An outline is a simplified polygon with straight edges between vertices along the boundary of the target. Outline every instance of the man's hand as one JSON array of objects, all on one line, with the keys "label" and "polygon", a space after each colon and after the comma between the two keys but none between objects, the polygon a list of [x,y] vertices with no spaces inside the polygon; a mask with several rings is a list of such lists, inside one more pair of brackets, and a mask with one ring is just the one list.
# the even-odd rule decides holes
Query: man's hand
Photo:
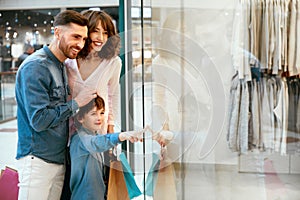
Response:
[{"label": "man's hand", "polygon": [[74,99],[77,103],[79,107],[85,106],[87,104],[93,99],[97,97],[97,93],[95,89],[92,89],[85,87],[80,90],[80,91]]}]

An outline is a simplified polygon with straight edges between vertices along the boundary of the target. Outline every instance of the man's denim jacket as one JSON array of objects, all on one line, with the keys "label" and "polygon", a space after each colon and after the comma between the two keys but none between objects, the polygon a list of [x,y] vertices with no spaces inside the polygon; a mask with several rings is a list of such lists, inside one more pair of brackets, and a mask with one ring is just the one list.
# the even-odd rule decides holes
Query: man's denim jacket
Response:
[{"label": "man's denim jacket", "polygon": [[16,158],[18,159],[27,155],[33,155],[51,163],[63,164],[65,160],[66,149],[68,140],[68,118],[74,114],[78,108],[78,104],[73,100],[67,101],[68,91],[67,79],[64,64],[57,59],[47,46],[37,51],[26,59],[19,68],[16,78],[16,88],[15,88],[17,104],[18,139],[17,155]]}]

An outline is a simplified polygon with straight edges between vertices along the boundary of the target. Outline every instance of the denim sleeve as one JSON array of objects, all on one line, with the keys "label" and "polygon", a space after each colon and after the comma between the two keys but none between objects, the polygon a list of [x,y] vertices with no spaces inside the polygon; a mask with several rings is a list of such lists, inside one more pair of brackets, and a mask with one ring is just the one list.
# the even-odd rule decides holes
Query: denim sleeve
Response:
[{"label": "denim sleeve", "polygon": [[79,134],[79,137],[83,144],[86,149],[91,153],[99,152],[103,152],[106,151],[115,146],[119,143],[121,143],[121,141],[119,139],[119,133],[110,133],[112,134],[101,135],[101,134],[94,136],[96,135]]},{"label": "denim sleeve", "polygon": [[26,66],[24,66],[19,73],[17,80],[18,89],[17,87],[15,92],[19,92],[20,96],[22,99],[22,103],[27,115],[27,117],[32,128],[36,131],[40,132],[58,126],[67,120],[71,116],[75,113],[78,108],[78,104],[73,100],[66,102],[66,94],[63,83],[61,74],[55,73],[56,71],[52,69],[49,70],[50,67],[44,67],[42,63],[37,64],[36,62],[28,62]]}]

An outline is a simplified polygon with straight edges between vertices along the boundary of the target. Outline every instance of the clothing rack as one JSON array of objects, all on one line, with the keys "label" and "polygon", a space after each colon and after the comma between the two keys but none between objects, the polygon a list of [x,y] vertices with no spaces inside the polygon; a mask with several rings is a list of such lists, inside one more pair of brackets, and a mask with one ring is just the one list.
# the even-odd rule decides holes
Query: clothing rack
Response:
[{"label": "clothing rack", "polygon": [[[233,78],[230,94],[229,121],[227,140],[230,149],[239,153],[239,170],[245,172],[250,170],[243,170],[244,162],[244,155],[250,159],[253,152],[256,157],[252,159],[254,163],[264,163],[265,159],[272,155],[279,155],[278,159],[290,164],[294,157],[300,154],[300,110],[300,93],[300,83],[299,79],[300,69],[300,57],[295,55],[300,55],[300,18],[296,14],[300,9],[300,0],[239,0],[236,9],[233,32],[232,49],[232,58],[233,64],[236,74]],[[289,169],[287,173],[293,173]]]},{"label": "clothing rack", "polygon": [[300,10],[300,0],[240,0],[237,4],[234,20],[233,29],[232,51],[233,65],[238,74],[240,79],[251,80],[251,67],[260,67],[262,70],[267,69],[273,74],[286,73],[290,76],[300,75],[300,57],[295,55],[300,55],[300,18],[297,14]]}]

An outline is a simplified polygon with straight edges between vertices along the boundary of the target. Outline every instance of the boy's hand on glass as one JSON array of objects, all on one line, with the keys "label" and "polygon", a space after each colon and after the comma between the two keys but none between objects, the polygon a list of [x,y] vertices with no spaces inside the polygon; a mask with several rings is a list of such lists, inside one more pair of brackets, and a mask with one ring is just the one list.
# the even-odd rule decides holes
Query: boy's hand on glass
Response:
[{"label": "boy's hand on glass", "polygon": [[121,132],[119,136],[120,141],[128,140],[132,143],[140,141],[143,141],[143,134],[145,131],[145,129],[143,129],[139,131],[133,131]]}]

